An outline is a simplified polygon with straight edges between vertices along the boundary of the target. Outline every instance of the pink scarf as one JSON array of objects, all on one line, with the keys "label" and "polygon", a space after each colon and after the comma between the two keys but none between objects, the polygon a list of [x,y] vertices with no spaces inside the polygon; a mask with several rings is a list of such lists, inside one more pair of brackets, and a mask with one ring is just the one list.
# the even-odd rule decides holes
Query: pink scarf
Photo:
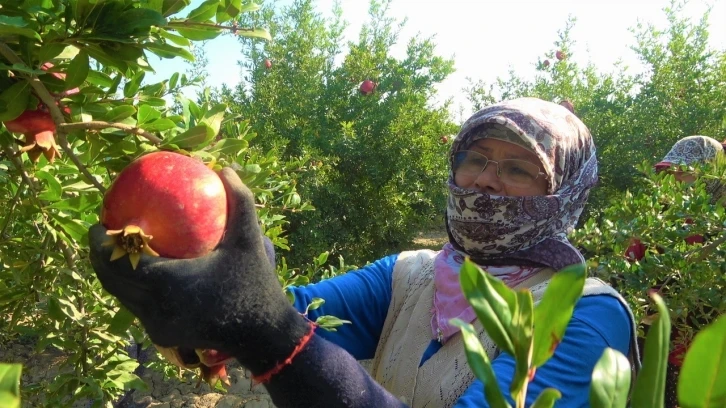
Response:
[{"label": "pink scarf", "polygon": [[[475,313],[467,301],[460,287],[459,278],[459,271],[465,257],[455,250],[451,244],[447,243],[437,255],[434,261],[434,281],[435,289],[433,301],[431,326],[432,330],[432,338],[443,343],[459,331],[459,328],[449,324],[450,319],[457,318],[470,323],[474,321],[476,317]],[[484,267],[488,273],[497,277],[510,287],[516,286],[544,268],[540,267],[498,266]]]}]

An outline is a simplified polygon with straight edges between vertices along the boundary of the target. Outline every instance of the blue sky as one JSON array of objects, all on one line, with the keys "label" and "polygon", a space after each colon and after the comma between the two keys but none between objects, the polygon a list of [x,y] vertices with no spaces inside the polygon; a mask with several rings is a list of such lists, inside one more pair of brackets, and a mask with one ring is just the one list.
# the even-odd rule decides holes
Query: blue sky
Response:
[{"label": "blue sky", "polygon": [[[466,77],[492,82],[499,76],[506,76],[511,68],[524,75],[534,73],[533,63],[548,50],[557,38],[557,31],[563,28],[569,14],[578,19],[571,34],[576,42],[572,57],[579,62],[593,61],[602,71],[609,71],[619,58],[635,73],[643,70],[630,48],[635,40],[629,29],[635,26],[639,20],[665,27],[665,20],[662,8],[669,4],[667,0],[476,0],[393,0],[388,14],[398,19],[408,18],[398,46],[392,50],[394,55],[403,56],[408,38],[417,35],[435,35],[438,55],[454,57],[456,72],[438,87],[440,100],[453,97],[456,106],[462,105],[465,114],[470,110],[460,90],[467,84]],[[239,82],[240,74],[235,62],[241,58],[238,41],[229,35],[207,42],[206,48],[210,86],[218,86],[224,83],[232,86]],[[710,38],[712,46],[721,49],[726,48],[726,0],[691,0],[686,9],[686,15],[698,20],[710,3],[713,7],[710,20]],[[340,0],[344,18],[350,24],[345,34],[350,41],[356,39],[360,28],[367,18],[368,0]],[[158,73],[148,80],[167,79],[173,72],[187,69],[183,60],[151,61]],[[328,16],[335,0],[317,0],[317,9]],[[193,0],[192,6],[199,4],[203,0]]]}]

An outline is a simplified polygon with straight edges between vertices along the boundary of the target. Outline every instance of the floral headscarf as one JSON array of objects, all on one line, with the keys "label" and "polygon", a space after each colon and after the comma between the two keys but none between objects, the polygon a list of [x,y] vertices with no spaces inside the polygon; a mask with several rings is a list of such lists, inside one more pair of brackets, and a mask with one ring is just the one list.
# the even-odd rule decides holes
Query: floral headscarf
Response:
[{"label": "floral headscarf", "polygon": [[[597,181],[597,162],[593,140],[587,127],[571,112],[563,106],[535,98],[521,98],[495,104],[478,111],[463,125],[451,148],[449,160],[453,169],[454,153],[467,148],[478,139],[489,137],[500,138],[523,146],[537,155],[543,165],[548,181],[548,195],[520,197],[496,196],[455,186],[452,169],[448,181],[447,228],[453,247],[481,265],[525,265],[548,266],[557,270],[568,265],[585,262],[583,256],[567,239],[567,234],[574,228],[586,202],[590,189]],[[502,133],[510,134],[503,138]]]},{"label": "floral headscarf", "polygon": [[[707,162],[714,159],[719,154],[723,154],[725,147],[722,143],[708,136],[695,135],[682,138],[676,142],[671,149],[662,160],[654,166],[657,172],[674,165],[682,165],[691,166],[695,164]],[[712,196],[714,202],[719,200],[726,195],[726,187],[718,180],[710,180],[706,182],[706,189]]]},{"label": "floral headscarf", "polygon": [[676,142],[673,146],[663,159],[663,160],[654,166],[658,170],[674,165],[691,165],[695,163],[702,163],[710,160],[716,157],[717,153],[725,151],[723,145],[717,140],[707,136],[694,135],[683,138]]}]

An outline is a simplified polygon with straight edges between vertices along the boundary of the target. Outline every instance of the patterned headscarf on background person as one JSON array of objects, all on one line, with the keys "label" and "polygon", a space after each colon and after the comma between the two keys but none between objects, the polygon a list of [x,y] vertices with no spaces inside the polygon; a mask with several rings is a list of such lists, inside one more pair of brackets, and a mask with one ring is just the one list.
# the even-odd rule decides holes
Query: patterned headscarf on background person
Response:
[{"label": "patterned headscarf on background person", "polygon": [[[704,163],[714,159],[719,154],[723,154],[725,149],[724,144],[708,136],[695,135],[682,138],[676,142],[670,150],[661,161],[654,166],[656,171],[661,171],[674,165],[679,165],[692,166],[695,164]],[[726,195],[726,186],[718,180],[708,180],[706,183],[706,190],[711,196],[714,202],[716,202]]]},{"label": "patterned headscarf on background person", "polygon": [[488,137],[495,138],[515,143],[535,153],[542,163],[548,182],[548,195],[519,197],[497,196],[455,186],[452,169],[448,181],[449,193],[447,207],[447,230],[453,247],[481,265],[525,265],[548,266],[557,270],[568,265],[585,262],[583,256],[567,239],[567,235],[575,226],[586,202],[590,189],[597,181],[597,162],[594,144],[589,130],[576,116],[563,106],[535,98],[519,98],[489,106],[479,111],[466,121],[452,145],[449,160],[453,169],[454,153],[468,148],[477,140]]}]

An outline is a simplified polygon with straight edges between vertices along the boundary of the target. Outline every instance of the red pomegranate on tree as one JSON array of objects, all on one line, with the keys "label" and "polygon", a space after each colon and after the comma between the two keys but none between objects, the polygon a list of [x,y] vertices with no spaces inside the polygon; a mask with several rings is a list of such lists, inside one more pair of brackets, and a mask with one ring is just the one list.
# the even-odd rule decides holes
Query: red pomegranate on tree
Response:
[{"label": "red pomegranate on tree", "polygon": [[267,59],[264,60],[264,65],[266,69],[271,69],[272,65],[272,64],[271,60]]},{"label": "red pomegranate on tree", "polygon": [[541,64],[545,67],[543,68],[548,68],[550,65],[550,61],[548,60],[546,60]]},{"label": "red pomegranate on tree", "polygon": [[132,265],[135,269],[142,253],[170,258],[194,258],[202,256],[213,250],[222,238],[227,221],[227,203],[224,185],[217,174],[200,161],[178,153],[162,151],[145,155],[128,165],[116,178],[104,196],[100,222],[108,229],[109,245],[115,245],[111,260],[116,260],[127,254]]},{"label": "red pomegranate on tree", "polygon": [[566,57],[566,53],[561,50],[557,50],[559,51],[556,51],[555,55],[558,61],[561,61],[565,59]]},{"label": "red pomegranate on tree", "polygon": [[359,87],[359,91],[364,95],[369,95],[373,93],[377,86],[377,85],[374,81],[370,80],[366,80],[361,83]]},{"label": "red pomegranate on tree", "polygon": [[49,112],[46,110],[44,105],[40,104],[37,110],[26,110],[19,117],[3,123],[9,131],[15,133],[22,133],[25,137],[24,144],[20,152],[27,152],[30,159],[33,163],[37,163],[41,154],[45,155],[46,159],[52,163],[56,157],[60,156],[60,152],[56,143],[54,135],[56,128],[55,124]]},{"label": "red pomegranate on tree", "polygon": [[443,144],[447,144],[449,140],[447,135],[442,135],[440,139],[441,143]]}]

